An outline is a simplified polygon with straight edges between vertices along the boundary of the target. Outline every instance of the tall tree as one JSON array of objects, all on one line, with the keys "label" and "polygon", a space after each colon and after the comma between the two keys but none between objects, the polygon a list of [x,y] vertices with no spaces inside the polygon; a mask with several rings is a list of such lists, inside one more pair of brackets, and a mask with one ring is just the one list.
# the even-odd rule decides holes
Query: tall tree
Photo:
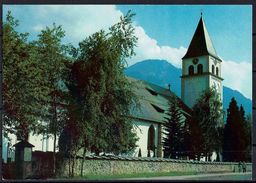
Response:
[{"label": "tall tree", "polygon": [[177,98],[173,95],[170,99],[169,104],[170,106],[168,114],[170,116],[164,124],[164,128],[163,135],[164,133],[163,139],[163,143],[164,157],[169,157],[175,159],[182,156],[184,150],[182,145],[184,142],[184,127],[185,121],[184,114],[183,116],[179,106],[179,102]]},{"label": "tall tree", "polygon": [[245,154],[245,160],[249,162],[251,162],[252,154],[252,144],[251,146],[252,138],[252,122],[251,115],[247,115],[245,119],[245,123],[244,127],[245,131],[245,143],[246,141],[245,146],[246,147]]},{"label": "tall tree", "polygon": [[121,17],[120,22],[110,27],[109,32],[101,31],[95,33],[79,43],[79,48],[73,52],[77,55],[76,60],[71,67],[71,72],[66,83],[68,87],[70,96],[69,109],[69,118],[74,120],[69,120],[69,124],[75,125],[75,129],[79,129],[79,136],[81,140],[81,145],[85,150],[89,150],[98,154],[101,152],[109,152],[117,154],[130,151],[134,149],[137,138],[130,120],[127,116],[130,116],[130,107],[136,102],[135,95],[131,90],[130,83],[124,75],[124,70],[126,62],[125,59],[134,55],[134,48],[137,39],[134,35],[134,29],[131,20],[134,15],[130,11],[123,17]]},{"label": "tall tree", "polygon": [[222,104],[220,100],[219,96],[215,89],[211,88],[209,89],[204,91],[201,96],[193,107],[193,118],[199,129],[197,130],[201,133],[202,147],[204,155],[209,158],[209,157],[214,151],[218,153],[221,151],[222,145],[222,132],[224,124],[223,117]]},{"label": "tall tree", "polygon": [[224,161],[243,161],[245,160],[246,144],[245,121],[244,112],[242,105],[239,109],[236,101],[234,97],[233,97],[230,102],[229,107],[227,110],[227,121],[224,130],[224,134],[223,153],[223,157]]},{"label": "tall tree", "polygon": [[55,171],[56,158],[55,156],[56,152],[57,138],[62,130],[65,117],[65,106],[63,89],[63,83],[62,79],[65,72],[66,67],[65,67],[67,47],[66,45],[62,44],[62,38],[66,35],[61,26],[57,26],[54,23],[51,28],[47,27],[38,35],[38,39],[32,43],[35,45],[37,55],[36,59],[41,63],[37,66],[44,71],[44,78],[41,80],[45,83],[42,85],[48,89],[48,93],[49,99],[45,102],[45,106],[44,108],[47,114],[43,120],[49,123],[46,124],[45,133],[48,135],[53,135],[54,140],[53,145],[54,156],[53,158],[54,162],[53,167],[54,173]]},{"label": "tall tree", "polygon": [[6,136],[9,133],[18,133],[21,139],[27,140],[29,132],[38,130],[40,124],[39,122],[44,114],[43,110],[44,102],[48,100],[48,88],[46,88],[42,82],[44,78],[44,71],[39,67],[40,63],[36,58],[37,56],[35,46],[27,41],[28,33],[20,33],[16,31],[19,24],[19,22],[12,17],[11,12],[8,12],[3,25],[3,93],[4,115],[4,131]]}]

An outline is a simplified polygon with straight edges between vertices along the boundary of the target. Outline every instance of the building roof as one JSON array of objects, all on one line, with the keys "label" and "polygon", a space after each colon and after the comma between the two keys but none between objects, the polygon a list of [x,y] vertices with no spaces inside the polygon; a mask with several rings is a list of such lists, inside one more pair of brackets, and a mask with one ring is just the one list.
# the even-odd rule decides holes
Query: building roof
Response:
[{"label": "building roof", "polygon": [[187,51],[183,59],[188,58],[201,56],[206,55],[210,55],[220,60],[221,60],[218,56],[209,35],[206,27],[202,15],[201,17],[198,24],[198,25],[191,41]]},{"label": "building roof", "polygon": [[26,141],[23,141],[23,140],[19,142],[13,145],[13,146],[17,148],[18,147],[35,147],[35,146]]},{"label": "building roof", "polygon": [[135,118],[142,120],[154,122],[159,123],[164,123],[165,120],[166,122],[166,117],[168,117],[169,103],[171,96],[176,96],[179,102],[180,107],[184,115],[189,115],[191,111],[191,109],[182,102],[183,101],[167,88],[164,88],[151,83],[129,77],[127,77],[128,79],[132,84],[132,89],[137,96],[138,98],[139,107],[137,108],[132,109],[132,117]]}]

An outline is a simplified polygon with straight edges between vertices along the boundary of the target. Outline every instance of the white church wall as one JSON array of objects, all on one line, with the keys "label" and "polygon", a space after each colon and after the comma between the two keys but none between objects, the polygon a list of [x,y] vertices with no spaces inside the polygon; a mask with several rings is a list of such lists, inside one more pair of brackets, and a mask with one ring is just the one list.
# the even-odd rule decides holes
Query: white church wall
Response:
[{"label": "white church wall", "polygon": [[[8,134],[8,138],[3,137],[2,140],[3,140],[2,145],[3,149],[2,147],[2,157],[4,160],[5,163],[7,160],[7,156],[8,156],[11,158],[11,161],[14,161],[15,153],[14,155],[15,151],[14,152],[15,148],[12,146],[18,142],[16,139],[16,136],[13,134]],[[9,148],[9,152],[8,150],[9,155],[8,155],[7,154],[7,148]],[[9,142],[9,147],[8,145]]]},{"label": "white church wall", "polygon": [[[42,151],[46,152],[47,151],[52,151],[53,153],[53,141],[54,143],[53,137],[51,137],[47,138],[46,135],[41,135],[43,134],[37,135],[33,135],[32,132],[29,136],[29,140],[28,138],[29,143],[30,143],[35,146],[33,149],[33,151]],[[58,138],[57,140],[57,145],[58,143]]]},{"label": "white church wall", "polygon": [[219,79],[213,76],[210,76],[210,86],[212,87],[216,87],[217,92],[220,94],[220,98],[222,102],[223,100],[223,90],[222,81]]},{"label": "white church wall", "polygon": [[213,73],[212,72],[212,65],[214,65],[215,69],[215,75],[216,73],[216,67],[218,67],[219,71],[217,72],[219,72],[218,76],[221,77],[221,62],[213,57],[211,56],[209,56],[209,64],[210,68],[209,66],[209,72]]},{"label": "white church wall", "polygon": [[[32,150],[35,151],[53,151],[53,139],[54,138],[50,137],[47,139],[45,136],[43,139],[43,135],[36,135],[32,133],[29,134],[28,142],[35,146]],[[19,142],[17,139],[16,135],[12,134],[8,134],[8,138],[11,145],[10,147],[12,151],[12,157],[15,152],[15,148],[12,146]],[[7,155],[4,155],[4,159],[8,158],[7,157]],[[6,143],[4,144],[7,144],[7,140],[6,138]],[[57,145],[58,143],[58,138],[57,140]],[[7,146],[3,148],[7,148]],[[58,152],[58,149],[57,150]]]},{"label": "white church wall", "polygon": [[159,125],[148,122],[146,122],[138,120],[134,120],[133,124],[135,125],[137,137],[139,138],[137,142],[136,143],[137,146],[135,150],[134,156],[137,157],[138,157],[139,149],[141,149],[141,153],[142,157],[147,157],[148,152],[147,148],[148,140],[148,131],[151,125],[153,125],[155,130],[155,143],[157,147],[158,143],[157,145],[158,133],[158,126]]},{"label": "white church wall", "polygon": [[197,73],[198,72],[197,69],[198,64],[202,64],[203,66],[203,72],[209,72],[208,61],[208,56],[202,56],[198,57],[194,57],[198,59],[198,63],[197,64],[193,64],[192,60],[195,58],[188,58],[183,60],[182,64],[182,68],[185,68],[183,69],[182,70],[182,75],[187,75],[189,74],[188,69],[189,71],[189,66],[192,65],[194,66],[194,73]]},{"label": "white church wall", "polygon": [[193,107],[199,95],[200,96],[202,92],[202,91],[208,88],[209,86],[209,77],[195,76],[194,77],[186,78],[182,78],[182,99],[186,105],[190,106],[188,107]]}]

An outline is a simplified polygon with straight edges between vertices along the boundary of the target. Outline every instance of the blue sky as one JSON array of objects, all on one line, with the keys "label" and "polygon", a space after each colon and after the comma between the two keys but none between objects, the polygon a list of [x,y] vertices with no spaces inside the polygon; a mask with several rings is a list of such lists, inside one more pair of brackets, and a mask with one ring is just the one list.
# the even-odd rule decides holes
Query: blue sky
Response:
[{"label": "blue sky", "polygon": [[[220,5],[202,6],[195,6],[188,5],[178,6],[174,5],[164,6],[159,5],[155,6],[150,5],[146,6],[131,6],[118,6],[118,9],[125,13],[130,9],[136,12],[135,20],[139,25],[143,27],[147,34],[152,38],[157,40],[159,45],[170,45],[174,47],[185,46],[183,47],[188,47],[198,22],[200,16],[200,12],[202,11],[205,22],[217,52],[220,55],[225,59],[230,59],[234,61],[246,61],[251,62],[252,56],[252,25],[251,6],[239,6],[235,5],[231,6]],[[243,54],[236,54],[241,53]]]},{"label": "blue sky", "polygon": [[71,43],[77,46],[78,42],[82,40],[87,36],[101,29],[105,29],[117,22],[120,16],[131,10],[137,14],[134,18],[135,33],[138,38],[138,46],[135,50],[138,55],[128,60],[128,66],[145,59],[164,59],[171,63],[177,67],[181,68],[181,59],[184,55],[190,42],[200,17],[201,10],[202,11],[207,28],[216,50],[219,56],[223,59],[222,68],[223,84],[241,92],[248,98],[252,98],[252,75],[251,71],[252,55],[252,7],[248,5],[209,5],[205,6],[189,5],[120,5],[100,5],[76,5],[52,5],[46,6],[30,5],[5,5],[3,9],[5,15],[7,10],[11,10],[14,17],[20,20],[19,32],[30,32],[30,39],[34,39],[39,32],[46,26],[51,26],[54,21],[58,25],[62,25],[66,33],[66,38],[62,41]]}]

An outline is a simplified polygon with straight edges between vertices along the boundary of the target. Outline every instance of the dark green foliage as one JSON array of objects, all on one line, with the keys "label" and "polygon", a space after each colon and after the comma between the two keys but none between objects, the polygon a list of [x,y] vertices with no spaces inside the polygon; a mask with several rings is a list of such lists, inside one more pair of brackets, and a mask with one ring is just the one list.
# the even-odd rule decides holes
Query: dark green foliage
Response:
[{"label": "dark green foliage", "polygon": [[187,115],[184,116],[186,117],[183,129],[183,145],[182,143],[183,155],[185,157],[189,157],[189,159],[195,159],[196,155],[196,151],[194,150],[198,149],[194,147],[200,147],[200,139],[196,137],[201,137],[196,134],[197,132],[195,127],[193,124],[193,120],[191,116]]},{"label": "dark green foliage", "polygon": [[193,151],[199,155],[202,153],[207,156],[210,156],[213,151],[220,152],[222,147],[222,134],[224,122],[223,121],[223,116],[222,105],[220,101],[219,96],[214,89],[210,89],[203,92],[201,96],[191,110],[193,110],[192,118],[193,122],[193,128],[192,132],[194,133],[192,138],[194,137],[199,141],[194,144]]},{"label": "dark green foliage", "polygon": [[252,154],[252,143],[251,145],[252,141],[252,122],[251,115],[248,115],[247,117],[246,115],[244,127],[245,133],[245,148],[246,146],[245,153],[245,159],[247,162],[251,162]]},{"label": "dark green foliage", "polygon": [[[80,146],[99,154],[101,152],[109,152],[117,154],[132,151],[135,147],[136,135],[132,130],[133,126],[129,118],[126,117],[130,115],[130,107],[135,103],[135,97],[130,88],[130,84],[123,73],[125,64],[125,58],[134,55],[133,47],[135,46],[137,38],[134,35],[134,29],[131,24],[132,15],[129,11],[125,17],[121,17],[121,21],[110,28],[108,33],[102,30],[95,33],[79,43],[79,47],[76,52],[77,59],[71,67],[71,72],[66,82],[69,92],[70,98],[68,111],[69,119],[67,124],[72,125],[73,128],[78,130],[72,137],[76,143],[76,138],[80,138],[81,142]],[[78,137],[74,135],[79,134]]]},{"label": "dark green foliage", "polygon": [[181,110],[179,107],[178,101],[176,97],[177,96],[172,96],[170,100],[170,108],[168,113],[170,117],[167,119],[168,121],[164,123],[164,128],[163,135],[164,133],[163,139],[163,143],[164,157],[172,158],[175,159],[184,155],[184,146],[183,148],[184,142],[184,122],[185,120],[182,115]]},{"label": "dark green foliage", "polygon": [[[42,134],[53,135],[54,139],[54,152],[56,147],[56,138],[60,136],[59,144],[62,155],[67,154],[74,157],[80,148],[84,148],[84,152],[91,150],[97,154],[103,151],[117,154],[131,152],[135,147],[135,143],[137,139],[131,121],[127,116],[130,116],[130,108],[136,104],[136,98],[131,89],[131,85],[123,74],[125,65],[125,59],[134,55],[134,49],[137,39],[134,35],[134,30],[131,20],[134,15],[129,11],[126,16],[122,16],[120,22],[110,27],[109,32],[99,31],[80,42],[78,50],[71,45],[67,46],[62,44],[62,38],[66,35],[61,27],[54,24],[51,28],[47,27],[38,35],[38,39],[32,42],[27,41],[28,33],[19,33],[15,30],[19,23],[13,18],[9,12],[3,27],[4,36],[3,37],[3,56],[4,60],[3,69],[4,120],[4,129],[5,135],[8,133],[18,133],[21,138],[27,139],[30,131]],[[67,56],[72,53],[72,58]]]},{"label": "dark green foliage", "polygon": [[45,102],[49,99],[49,89],[45,86],[44,79],[44,68],[40,67],[44,64],[37,59],[36,60],[37,54],[35,46],[27,41],[28,33],[19,33],[15,30],[18,26],[18,21],[13,18],[10,12],[8,12],[6,19],[3,25],[3,93],[4,115],[3,117],[4,121],[4,126],[3,124],[5,135],[8,133],[14,133],[18,130],[23,139],[27,139],[29,131],[36,131],[40,126],[39,120],[41,120],[44,115],[44,110],[43,110]]},{"label": "dark green foliage", "polygon": [[249,118],[246,119],[244,115],[245,114],[242,104],[239,109],[238,107],[235,98],[232,98],[228,108],[227,111],[227,122],[224,129],[224,134],[223,153],[223,157],[224,161],[235,161],[237,162],[242,161],[246,161],[250,160],[250,145],[251,133],[250,135],[251,129],[251,122]]}]

